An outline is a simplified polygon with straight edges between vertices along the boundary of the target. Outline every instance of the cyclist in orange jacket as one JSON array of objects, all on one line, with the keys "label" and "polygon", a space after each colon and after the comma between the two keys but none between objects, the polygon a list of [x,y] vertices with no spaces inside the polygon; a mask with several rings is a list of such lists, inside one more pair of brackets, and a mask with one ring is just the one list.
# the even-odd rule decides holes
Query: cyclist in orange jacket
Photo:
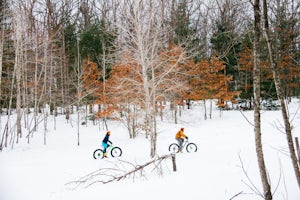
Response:
[{"label": "cyclist in orange jacket", "polygon": [[182,128],[176,133],[175,138],[178,142],[179,147],[179,151],[182,152],[182,145],[184,141],[184,138],[188,139],[188,138],[184,133],[184,128]]}]

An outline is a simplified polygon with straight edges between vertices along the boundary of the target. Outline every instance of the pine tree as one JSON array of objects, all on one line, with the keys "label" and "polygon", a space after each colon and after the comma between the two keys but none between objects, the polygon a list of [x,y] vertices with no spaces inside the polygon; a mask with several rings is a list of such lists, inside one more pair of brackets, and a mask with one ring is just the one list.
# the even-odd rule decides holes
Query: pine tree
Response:
[{"label": "pine tree", "polygon": [[[235,5],[232,4],[231,1],[225,1],[219,8],[219,14],[220,16],[216,19],[215,23],[215,27],[213,31],[213,34],[210,41],[212,45],[212,53],[222,60],[226,65],[226,75],[232,76],[233,80],[237,80],[237,73],[238,55],[241,50],[241,43],[239,39],[239,35],[237,34],[235,21],[237,20],[238,16],[238,12],[235,8]],[[236,86],[234,81],[229,83],[229,87],[231,91],[236,90]]]}]

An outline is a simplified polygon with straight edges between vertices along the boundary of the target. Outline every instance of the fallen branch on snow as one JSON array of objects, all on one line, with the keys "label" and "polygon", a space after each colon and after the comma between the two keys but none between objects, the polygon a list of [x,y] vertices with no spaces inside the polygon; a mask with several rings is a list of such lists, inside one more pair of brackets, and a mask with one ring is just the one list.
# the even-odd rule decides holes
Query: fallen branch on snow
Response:
[{"label": "fallen branch on snow", "polygon": [[[75,189],[84,184],[86,184],[86,188],[96,183],[100,183],[105,184],[110,183],[114,181],[119,181],[128,177],[135,177],[138,172],[140,177],[144,176],[144,170],[147,166],[154,165],[154,168],[151,170],[159,169],[162,161],[164,160],[172,157],[173,167],[173,171],[174,169],[175,162],[174,158],[175,156],[171,154],[167,154],[156,158],[142,165],[135,165],[129,162],[125,161],[119,160],[122,164],[126,164],[131,166],[134,168],[129,171],[126,171],[122,169],[120,169],[120,166],[115,165],[116,168],[102,168],[88,174],[78,179],[78,180],[67,183],[65,184],[68,185],[76,185],[72,188]],[[176,165],[175,168],[176,170]]]}]

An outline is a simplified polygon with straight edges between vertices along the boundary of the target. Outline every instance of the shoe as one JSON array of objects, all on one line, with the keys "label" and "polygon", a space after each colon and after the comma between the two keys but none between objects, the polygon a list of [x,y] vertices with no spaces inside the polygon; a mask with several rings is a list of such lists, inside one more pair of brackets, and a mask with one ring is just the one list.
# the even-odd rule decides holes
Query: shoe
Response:
[{"label": "shoe", "polygon": [[107,156],[105,152],[103,156],[105,158],[107,158]]}]

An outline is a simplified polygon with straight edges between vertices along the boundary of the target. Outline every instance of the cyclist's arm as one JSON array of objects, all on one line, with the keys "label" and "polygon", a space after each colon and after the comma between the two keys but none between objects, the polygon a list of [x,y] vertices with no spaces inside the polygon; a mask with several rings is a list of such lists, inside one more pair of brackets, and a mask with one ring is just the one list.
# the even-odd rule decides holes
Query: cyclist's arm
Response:
[{"label": "cyclist's arm", "polygon": [[181,137],[184,138],[188,139],[188,137],[183,133],[181,133]]}]

